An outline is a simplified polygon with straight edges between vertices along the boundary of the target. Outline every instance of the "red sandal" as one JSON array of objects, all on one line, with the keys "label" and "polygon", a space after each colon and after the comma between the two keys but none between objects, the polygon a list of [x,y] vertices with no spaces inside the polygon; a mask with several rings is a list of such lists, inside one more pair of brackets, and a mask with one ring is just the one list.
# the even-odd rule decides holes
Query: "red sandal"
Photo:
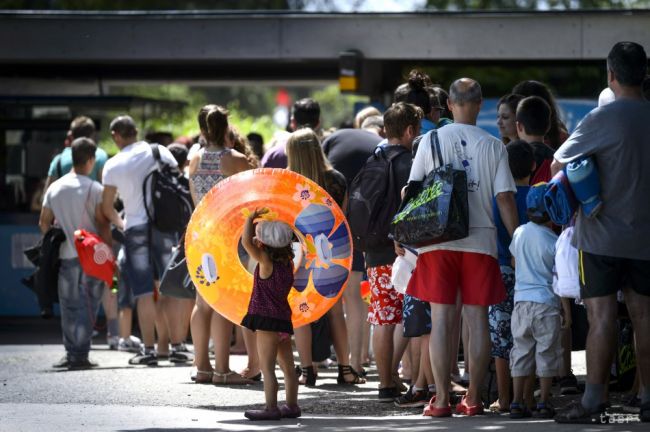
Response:
[{"label": "red sandal", "polygon": [[423,411],[423,416],[438,417],[452,417],[452,411],[449,402],[446,407],[439,407],[433,406],[436,400],[436,396],[433,396],[429,402],[425,407]]},{"label": "red sandal", "polygon": [[467,400],[467,396],[464,396],[459,404],[456,405],[456,414],[463,414],[469,416],[480,415],[484,414],[484,408],[482,403],[475,405],[468,405]]}]

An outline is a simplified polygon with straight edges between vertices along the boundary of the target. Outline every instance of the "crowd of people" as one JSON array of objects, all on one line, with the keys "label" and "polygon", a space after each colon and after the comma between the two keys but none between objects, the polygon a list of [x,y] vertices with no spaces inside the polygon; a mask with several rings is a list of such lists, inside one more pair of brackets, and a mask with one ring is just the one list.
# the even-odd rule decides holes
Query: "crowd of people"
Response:
[{"label": "crowd of people", "polygon": [[[88,117],[75,118],[70,127],[68,147],[51,162],[39,225],[44,234],[55,222],[65,232],[58,283],[65,356],[54,367],[76,369],[96,366],[88,356],[95,318],[101,301],[106,315],[109,347],[134,353],[129,364],[153,366],[161,360],[194,365],[191,378],[196,384],[246,385],[263,379],[266,407],[246,412],[246,418],[262,420],[299,417],[298,385],[317,386],[319,364],[335,355],[340,386],[365,384],[371,344],[378,375],[377,399],[404,407],[423,407],[424,416],[479,415],[488,409],[515,418],[551,418],[564,423],[598,423],[609,406],[608,386],[617,340],[619,306],[624,305],[635,330],[636,378],[629,405],[638,409],[641,421],[650,422],[650,336],[642,331],[650,326],[650,251],[643,239],[650,234],[650,176],[645,168],[650,161],[650,103],[644,99],[648,57],[638,43],[619,42],[607,57],[608,84],[613,96],[589,113],[569,135],[550,89],[539,81],[523,81],[497,102],[499,139],[476,126],[483,99],[480,83],[467,77],[455,80],[447,92],[417,69],[394,92],[394,102],[383,114],[372,106],[357,112],[353,128],[324,133],[318,102],[310,98],[294,102],[288,131],[276,135],[264,154],[256,136],[244,137],[228,121],[227,108],[208,104],[199,111],[197,142],[154,146],[139,139],[134,119],[124,114],[110,122],[110,134],[120,152],[110,158],[94,143],[95,127]],[[144,180],[158,165],[153,146],[163,164],[177,169],[180,182],[186,182],[195,206],[221,179],[259,167],[289,169],[319,184],[345,212],[352,197],[351,188],[369,160],[380,152],[390,163],[385,202],[400,202],[409,187],[446,163],[466,173],[470,232],[465,238],[421,247],[394,242],[387,238],[354,250],[350,275],[342,298],[316,323],[293,329],[287,296],[293,284],[291,226],[259,218],[268,212],[258,208],[246,221],[239,253],[254,275],[253,295],[243,322],[234,324],[212,309],[199,293],[195,300],[168,295],[159,291],[159,282],[183,233],[157,230],[147,213]],[[558,235],[565,227],[553,224],[545,200],[546,185],[568,163],[589,155],[598,165],[602,206],[596,218],[577,212],[573,245],[578,249],[580,302],[559,296],[553,291]],[[117,256],[117,296],[108,284],[83,273],[74,245],[74,232],[81,228],[99,234]],[[552,387],[557,384],[562,395],[581,391],[571,368],[571,319],[581,307],[586,309],[589,327],[586,345],[587,374],[581,399],[557,414],[551,401]],[[395,260],[408,254],[418,255],[405,294],[396,290],[391,281]],[[247,367],[238,373],[230,369],[231,345],[243,346],[248,357]],[[286,405],[277,406],[276,358],[284,374]],[[497,391],[487,393],[484,384],[493,362]],[[132,314],[136,307],[141,340],[132,335]],[[365,280],[370,285],[370,303],[364,303],[360,289]],[[372,223],[389,225],[393,215],[380,214]],[[461,340],[465,372],[461,375],[458,362]],[[292,334],[300,365],[294,365]],[[193,353],[185,344],[191,336]]]}]

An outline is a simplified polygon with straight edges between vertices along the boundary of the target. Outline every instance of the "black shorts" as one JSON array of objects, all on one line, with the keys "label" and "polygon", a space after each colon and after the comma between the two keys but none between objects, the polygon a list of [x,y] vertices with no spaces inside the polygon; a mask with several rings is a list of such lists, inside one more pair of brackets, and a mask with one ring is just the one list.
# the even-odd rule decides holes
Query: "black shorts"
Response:
[{"label": "black shorts", "polygon": [[650,296],[650,261],[606,256],[593,254],[579,250],[579,271],[581,291],[581,298],[601,297],[613,294],[626,287],[630,288],[640,295]]},{"label": "black shorts", "polygon": [[362,252],[355,249],[353,252],[352,271],[361,272],[365,272],[366,269],[364,256]]}]

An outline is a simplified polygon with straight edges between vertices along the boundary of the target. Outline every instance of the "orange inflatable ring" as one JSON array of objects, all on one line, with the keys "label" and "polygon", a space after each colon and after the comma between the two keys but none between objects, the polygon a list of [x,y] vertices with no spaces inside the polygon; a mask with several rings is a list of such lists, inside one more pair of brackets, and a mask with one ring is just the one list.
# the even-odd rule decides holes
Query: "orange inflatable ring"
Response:
[{"label": "orange inflatable ring", "polygon": [[239,324],[247,311],[253,284],[253,277],[239,260],[238,246],[247,216],[257,207],[267,207],[270,211],[264,218],[283,221],[293,228],[299,243],[294,243],[295,259],[294,287],[288,297],[292,312],[292,321],[295,328],[319,319],[337,302],[347,284],[352,258],[351,235],[343,212],[326,191],[309,179],[291,171],[280,169],[258,169],[240,173],[223,180],[210,190],[197,206],[187,227],[185,243],[187,265],[192,279],[200,294],[212,308],[234,323]]}]

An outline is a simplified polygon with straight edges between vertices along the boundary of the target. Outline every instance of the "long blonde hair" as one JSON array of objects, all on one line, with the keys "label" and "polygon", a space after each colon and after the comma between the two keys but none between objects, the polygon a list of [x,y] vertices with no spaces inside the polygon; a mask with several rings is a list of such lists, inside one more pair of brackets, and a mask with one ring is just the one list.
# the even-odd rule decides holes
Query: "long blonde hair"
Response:
[{"label": "long blonde hair", "polygon": [[313,130],[309,128],[303,128],[292,133],[287,142],[286,147],[286,151],[288,162],[288,169],[304,176],[312,180],[322,187],[324,187],[324,173],[333,169],[326,158],[321,147],[319,139]]}]

